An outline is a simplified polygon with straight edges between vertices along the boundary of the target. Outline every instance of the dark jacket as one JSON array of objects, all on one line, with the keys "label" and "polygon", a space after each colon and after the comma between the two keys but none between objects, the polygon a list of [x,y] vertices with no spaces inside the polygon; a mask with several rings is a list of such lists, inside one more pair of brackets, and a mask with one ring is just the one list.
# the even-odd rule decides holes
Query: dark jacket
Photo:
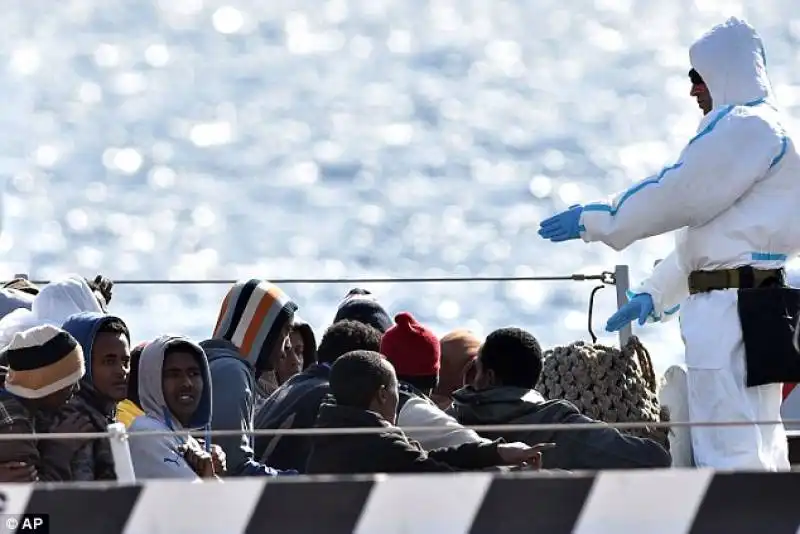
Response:
[{"label": "dark jacket", "polygon": [[531,445],[548,442],[556,443],[556,448],[543,452],[543,465],[548,469],[585,470],[669,467],[671,463],[671,456],[660,444],[648,439],[629,436],[582,415],[574,405],[564,400],[544,400],[537,391],[513,387],[498,387],[480,391],[468,387],[454,393],[454,404],[451,412],[461,424],[467,426],[509,424],[558,424],[597,423],[597,430],[576,430],[510,431],[482,434],[489,438],[502,437],[508,441],[521,441]]},{"label": "dark jacket", "polygon": [[[77,412],[92,424],[92,432],[106,432],[109,425],[115,422],[116,414],[116,402],[102,394],[95,388],[91,372],[92,366],[93,345],[99,331],[103,325],[113,320],[121,320],[119,317],[97,312],[81,312],[71,316],[63,325],[63,329],[70,333],[78,342],[82,348],[86,365],[86,372],[80,383],[80,389],[62,409],[49,421],[51,425],[55,425],[61,420]],[[116,476],[113,457],[108,439],[93,439],[78,448],[64,469],[70,473],[69,480],[78,481],[101,480],[116,480]]]},{"label": "dark jacket", "polygon": [[255,460],[253,452],[253,438],[248,432],[253,428],[255,383],[255,371],[249,361],[241,356],[235,345],[226,340],[212,339],[200,343],[208,358],[212,385],[212,430],[234,430],[241,431],[240,435],[218,437],[215,441],[226,453],[228,476],[275,476],[286,473],[276,470]]},{"label": "dark jacket", "polygon": [[[329,383],[330,367],[325,364],[312,364],[309,368],[293,376],[282,385],[268,398],[255,417],[253,426],[257,429],[300,429],[313,427],[323,398],[329,391]],[[311,448],[311,436],[259,436],[255,443],[255,457],[265,463],[280,469],[293,469],[303,473]]]},{"label": "dark jacket", "polygon": [[306,470],[308,474],[418,473],[423,472],[450,472],[464,470],[479,470],[493,467],[503,463],[496,446],[500,442],[478,443],[469,443],[455,447],[426,451],[416,442],[409,440],[401,429],[392,425],[375,412],[326,403],[321,406],[316,426],[320,428],[384,428],[382,433],[353,435],[329,435],[315,437]]},{"label": "dark jacket", "polygon": [[23,462],[36,467],[39,481],[69,481],[69,472],[64,470],[62,466],[69,465],[70,449],[62,440],[39,440],[33,439],[36,432],[47,432],[46,425],[40,424],[42,414],[32,414],[25,406],[21,400],[4,389],[0,389],[0,434],[23,434],[30,435],[31,439],[15,440],[0,440],[0,463],[13,462]]}]

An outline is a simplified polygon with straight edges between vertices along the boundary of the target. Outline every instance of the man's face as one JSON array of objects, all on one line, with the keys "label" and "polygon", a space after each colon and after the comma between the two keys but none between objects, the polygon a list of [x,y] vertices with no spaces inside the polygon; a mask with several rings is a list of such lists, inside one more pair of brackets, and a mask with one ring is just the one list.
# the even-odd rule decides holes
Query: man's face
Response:
[{"label": "man's face", "polygon": [[284,352],[284,348],[287,343],[293,325],[293,321],[291,318],[282,328],[279,335],[278,341],[272,349],[269,360],[274,368],[283,356]]},{"label": "man's face", "polygon": [[69,401],[79,389],[79,384],[75,384],[66,387],[42,398],[37,403],[38,409],[48,413],[52,413],[57,411]]},{"label": "man's face", "polygon": [[92,348],[91,362],[92,382],[98,392],[116,402],[124,400],[127,396],[130,367],[130,347],[126,336],[122,333],[100,332],[95,338]]},{"label": "man's face", "polygon": [[299,359],[301,366],[303,362],[304,350],[304,340],[302,334],[297,330],[292,330],[289,337],[290,345],[291,349],[294,354],[295,358]]},{"label": "man's face", "polygon": [[713,106],[711,95],[705,83],[700,75],[693,68],[689,74],[691,85],[690,95],[696,99],[698,105],[705,116],[712,110]]},{"label": "man's face", "polygon": [[[299,373],[302,369],[303,363],[303,345],[302,337],[296,332],[292,332],[285,340],[282,354],[275,367],[275,369],[281,382],[283,382],[295,374]],[[299,345],[295,344],[299,337]]]},{"label": "man's face", "polygon": [[180,421],[183,426],[188,426],[192,417],[197,410],[202,396],[204,386],[201,368],[198,362],[198,355],[184,350],[176,350],[169,352],[165,359],[162,370],[162,386],[164,398],[171,413]]},{"label": "man's face", "polygon": [[373,410],[380,414],[385,420],[391,424],[396,424],[397,409],[399,401],[399,394],[397,381],[395,379],[394,383],[380,389],[377,394],[372,406]]}]

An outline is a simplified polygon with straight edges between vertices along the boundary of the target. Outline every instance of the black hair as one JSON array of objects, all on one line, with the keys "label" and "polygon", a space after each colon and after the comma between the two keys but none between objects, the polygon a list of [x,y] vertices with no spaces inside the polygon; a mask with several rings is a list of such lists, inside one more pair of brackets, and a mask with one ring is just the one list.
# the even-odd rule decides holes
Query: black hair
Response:
[{"label": "black hair", "polygon": [[96,332],[99,333],[124,334],[130,343],[130,333],[128,327],[120,318],[112,317],[102,323]]},{"label": "black hair", "polygon": [[141,408],[141,406],[138,389],[138,381],[139,363],[141,356],[146,344],[142,343],[131,350],[130,359],[130,369],[128,385],[127,399],[133,402],[137,406]]},{"label": "black hair", "polygon": [[414,387],[427,395],[430,395],[432,391],[436,389],[439,380],[438,373],[437,375],[419,376],[410,376],[398,375],[398,380]]},{"label": "black hair", "polygon": [[309,325],[305,323],[294,323],[291,332],[299,334],[303,340],[303,360],[302,369],[304,370],[313,364],[317,364],[317,346],[313,331]]},{"label": "black hair", "polygon": [[317,360],[321,363],[331,364],[344,354],[354,351],[370,351],[379,352],[382,334],[376,328],[354,320],[341,320],[328,328],[324,334],[317,350]]},{"label": "black hair", "polygon": [[350,296],[357,295],[373,295],[371,294],[373,293],[368,290],[361,288],[354,288],[350,290],[349,290],[345,297],[346,298]]},{"label": "black hair", "polygon": [[343,355],[336,360],[332,367],[330,377],[330,389],[337,405],[367,409],[381,387],[394,387],[397,379],[391,366],[377,351],[357,350]]},{"label": "black hair", "polygon": [[492,370],[496,378],[502,385],[533,389],[538,382],[542,371],[543,356],[540,344],[534,336],[521,328],[508,327],[496,330],[489,334],[480,349],[478,355],[483,371]]},{"label": "black hair", "polygon": [[111,302],[114,283],[108,278],[102,275],[98,274],[92,281],[87,278],[84,279],[92,291],[98,293],[102,298],[104,302],[100,302],[101,306],[107,306]]},{"label": "black hair", "polygon": [[190,353],[199,357],[203,356],[198,350],[196,346],[191,343],[181,340],[169,342],[165,348],[164,353],[164,360],[170,355],[176,352],[186,352]]}]

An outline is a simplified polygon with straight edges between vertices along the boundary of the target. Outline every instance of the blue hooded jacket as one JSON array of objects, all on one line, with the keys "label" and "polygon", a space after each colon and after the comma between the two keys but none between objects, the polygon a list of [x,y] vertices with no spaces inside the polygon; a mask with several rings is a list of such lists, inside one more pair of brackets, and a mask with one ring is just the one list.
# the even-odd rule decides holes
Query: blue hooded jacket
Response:
[{"label": "blue hooded jacket", "polygon": [[[105,432],[108,425],[114,422],[116,411],[116,402],[97,391],[94,385],[91,373],[92,367],[93,344],[100,329],[109,322],[118,321],[124,324],[118,317],[97,312],[80,312],[69,317],[63,325],[63,329],[70,333],[82,347],[86,371],[80,383],[79,391],[59,413],[52,422],[54,425],[59,418],[67,417],[74,412],[81,413],[91,421],[96,432]],[[62,458],[59,463],[62,469],[70,471],[66,478],[72,480],[103,480],[116,479],[113,458],[108,440],[95,439],[84,445],[68,458]],[[130,337],[126,330],[126,337]]]},{"label": "blue hooded jacket", "polygon": [[[80,312],[69,317],[63,325],[62,328],[73,336],[83,349],[86,371],[81,383],[81,390],[77,393],[113,419],[115,413],[116,403],[102,395],[95,389],[92,377],[92,364],[93,344],[100,329],[106,324],[112,321],[118,321],[125,324],[119,317],[97,312]],[[125,334],[130,343],[130,333]],[[101,402],[103,406],[96,405]]]},{"label": "blue hooded jacket", "polygon": [[[146,345],[139,360],[138,383],[141,406],[145,414],[134,419],[129,429],[132,434],[138,431],[210,430],[212,407],[212,386],[207,358],[202,348],[194,342],[183,336],[163,335]],[[165,400],[162,385],[163,367],[166,351],[177,344],[189,347],[196,352],[202,375],[203,389],[198,407],[192,417],[188,427],[184,427],[170,411]],[[197,478],[196,474],[183,458],[177,448],[194,438],[183,436],[174,435],[170,436],[131,436],[129,442],[136,478]],[[206,438],[206,449],[210,444],[210,440]]]}]

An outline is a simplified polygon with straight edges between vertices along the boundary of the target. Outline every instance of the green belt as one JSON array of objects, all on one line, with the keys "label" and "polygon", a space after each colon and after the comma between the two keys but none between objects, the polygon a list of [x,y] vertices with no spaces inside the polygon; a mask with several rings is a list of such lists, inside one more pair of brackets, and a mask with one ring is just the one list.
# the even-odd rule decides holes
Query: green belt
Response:
[{"label": "green belt", "polygon": [[756,269],[750,266],[745,266],[734,269],[727,269],[708,271],[694,271],[690,273],[688,280],[689,292],[693,294],[709,292],[714,290],[735,289],[745,289],[767,287],[782,286],[786,285],[784,269]]}]

